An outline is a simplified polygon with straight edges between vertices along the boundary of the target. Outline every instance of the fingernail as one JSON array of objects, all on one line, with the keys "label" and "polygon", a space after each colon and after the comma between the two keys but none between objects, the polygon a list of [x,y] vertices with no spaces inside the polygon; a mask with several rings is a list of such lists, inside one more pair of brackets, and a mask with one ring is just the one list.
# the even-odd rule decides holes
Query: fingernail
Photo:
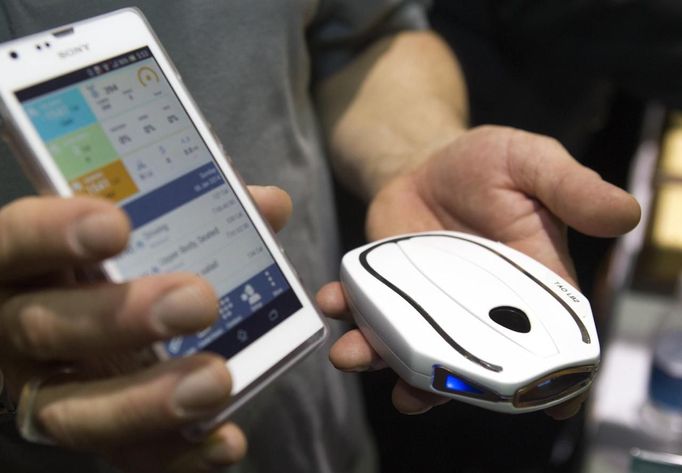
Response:
[{"label": "fingernail", "polygon": [[230,391],[230,386],[217,374],[215,369],[211,367],[205,367],[190,374],[181,381],[176,388],[173,397],[173,401],[177,409],[178,414],[182,417],[189,418],[195,418],[204,416],[214,411],[229,399]]},{"label": "fingernail", "polygon": [[208,327],[215,320],[216,312],[215,301],[208,298],[205,292],[196,284],[178,287],[163,296],[152,308],[151,315],[156,322],[157,327],[161,334],[166,336],[192,332]]},{"label": "fingernail", "polygon": [[111,253],[119,250],[123,243],[125,228],[122,224],[120,215],[113,208],[91,212],[78,221],[73,230],[73,244],[77,253],[88,256],[92,255],[96,256]]}]

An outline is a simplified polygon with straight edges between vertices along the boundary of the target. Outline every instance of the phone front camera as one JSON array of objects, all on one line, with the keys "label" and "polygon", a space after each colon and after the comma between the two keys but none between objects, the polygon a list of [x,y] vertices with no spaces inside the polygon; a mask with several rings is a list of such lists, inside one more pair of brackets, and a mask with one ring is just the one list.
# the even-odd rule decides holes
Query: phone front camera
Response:
[{"label": "phone front camera", "polygon": [[16,51],[11,51],[10,54],[9,54],[12,59],[18,59],[19,55]]}]

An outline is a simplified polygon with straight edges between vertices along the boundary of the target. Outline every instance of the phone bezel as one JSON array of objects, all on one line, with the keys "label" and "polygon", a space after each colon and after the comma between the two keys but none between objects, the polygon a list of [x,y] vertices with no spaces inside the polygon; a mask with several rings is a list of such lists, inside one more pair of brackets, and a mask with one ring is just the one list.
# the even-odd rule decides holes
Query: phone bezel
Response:
[{"label": "phone bezel", "polygon": [[[214,158],[215,162],[241,203],[294,292],[301,302],[302,308],[261,336],[227,361],[233,380],[233,401],[229,408],[214,421],[222,420],[255,393],[323,342],[327,333],[327,324],[314,305],[267,223],[263,220],[242,179],[233,169],[218,140],[183,84],[180,76],[140,10],[131,7],[107,14],[8,42],[0,45],[0,70],[7,71],[0,78],[0,114],[5,121],[5,131],[21,151],[20,161],[36,188],[43,192],[68,197],[73,195],[71,188],[54,163],[46,147],[14,94],[17,91],[112,57],[143,47],[148,47]],[[107,277],[116,283],[122,280],[109,261],[102,265]],[[163,344],[157,343],[154,350],[161,359],[169,358]],[[78,54],[60,56],[59,52],[66,51],[81,48]],[[37,49],[35,45],[48,43],[52,46]],[[19,59],[10,56],[11,51],[18,51]],[[60,34],[67,28],[73,28],[71,34]],[[211,422],[203,427],[210,428]]]}]

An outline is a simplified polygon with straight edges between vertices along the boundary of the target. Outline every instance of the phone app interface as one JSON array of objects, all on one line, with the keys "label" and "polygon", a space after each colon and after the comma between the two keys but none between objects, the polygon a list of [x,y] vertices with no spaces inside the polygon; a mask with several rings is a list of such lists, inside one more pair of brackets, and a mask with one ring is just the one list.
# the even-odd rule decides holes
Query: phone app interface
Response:
[{"label": "phone app interface", "polygon": [[195,335],[174,338],[165,345],[171,356],[187,355],[200,350],[215,351],[230,357],[299,309],[301,305],[212,156],[148,48],[142,48],[18,92],[17,96],[60,171],[75,193],[105,197],[117,202],[129,216],[133,229],[128,248],[114,260],[116,269],[124,279],[177,271],[190,271],[205,277],[219,294],[219,321],[213,326]]}]

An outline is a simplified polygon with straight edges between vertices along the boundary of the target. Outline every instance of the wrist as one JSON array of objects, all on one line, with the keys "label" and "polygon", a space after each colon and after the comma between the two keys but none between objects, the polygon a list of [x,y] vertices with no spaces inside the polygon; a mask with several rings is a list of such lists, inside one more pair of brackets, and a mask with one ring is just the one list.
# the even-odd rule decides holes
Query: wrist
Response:
[{"label": "wrist", "polygon": [[426,144],[414,147],[406,151],[385,154],[379,159],[369,160],[369,164],[364,171],[365,176],[361,183],[361,195],[369,201],[373,199],[379,191],[385,187],[388,183],[399,177],[413,172],[434,156],[441,149],[449,145],[461,136],[467,130],[463,129],[454,129],[436,139],[432,139]]}]

